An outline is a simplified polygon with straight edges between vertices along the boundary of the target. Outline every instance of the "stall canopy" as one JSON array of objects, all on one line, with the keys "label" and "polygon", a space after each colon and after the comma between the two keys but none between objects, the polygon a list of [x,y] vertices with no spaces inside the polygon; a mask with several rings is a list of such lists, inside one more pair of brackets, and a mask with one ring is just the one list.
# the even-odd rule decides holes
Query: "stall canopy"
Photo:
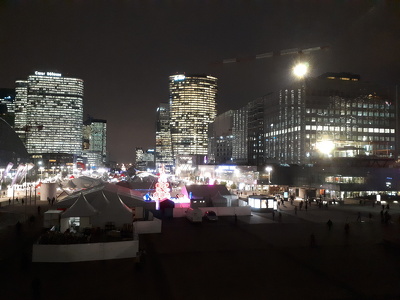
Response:
[{"label": "stall canopy", "polygon": [[132,210],[123,203],[119,197],[113,200],[107,199],[109,203],[101,212],[101,213],[95,216],[91,219],[93,226],[98,226],[102,227],[109,222],[113,222],[117,228],[125,224],[129,224],[133,222],[133,215]]},{"label": "stall canopy", "polygon": [[211,198],[213,206],[218,207],[227,207],[228,205],[228,199],[223,196],[219,191],[218,193]]},{"label": "stall canopy", "polygon": [[89,217],[94,216],[99,213],[98,212],[86,199],[84,195],[81,193],[80,195],[73,205],[69,208],[62,214],[62,218],[75,217]]}]

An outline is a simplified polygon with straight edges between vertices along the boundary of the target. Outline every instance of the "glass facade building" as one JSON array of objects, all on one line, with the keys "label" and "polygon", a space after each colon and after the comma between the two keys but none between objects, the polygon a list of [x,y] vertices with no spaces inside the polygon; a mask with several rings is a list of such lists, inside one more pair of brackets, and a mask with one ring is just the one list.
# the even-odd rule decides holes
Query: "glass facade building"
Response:
[{"label": "glass facade building", "polygon": [[213,122],[216,116],[217,78],[205,75],[174,75],[169,77],[170,105],[170,119],[172,146],[174,160],[177,156],[184,155],[207,155],[208,143],[208,125]]},{"label": "glass facade building", "polygon": [[209,125],[209,139],[208,162],[215,164],[228,164],[233,163],[233,158],[232,154],[233,150],[233,142],[234,138],[233,133],[233,117],[234,113],[233,109],[219,115],[215,118],[214,122]]},{"label": "glass facade building", "polygon": [[379,86],[369,83],[360,81],[360,76],[346,73],[327,73],[315,78],[306,79],[287,89],[281,90],[277,96],[269,99],[265,102],[265,157],[279,163],[294,164],[307,164],[324,157],[364,157],[393,158],[395,154],[395,133],[396,125],[395,106],[384,91]]},{"label": "glass facade building", "polygon": [[172,146],[171,142],[170,119],[170,112],[168,103],[161,103],[157,109],[156,124],[156,140],[155,157],[156,167],[158,168],[164,165],[166,169],[170,170],[173,165]]},{"label": "glass facade building", "polygon": [[40,72],[36,71],[33,75],[28,76],[27,80],[16,80],[16,87],[15,110],[15,130],[26,146],[28,153],[64,153],[78,155],[82,154],[82,132],[83,110],[83,80],[76,78],[63,77],[61,73],[47,72]]},{"label": "glass facade building", "polygon": [[89,118],[89,119],[84,122],[83,129],[83,154],[88,158],[87,163],[91,166],[99,167],[107,164],[107,120]]}]

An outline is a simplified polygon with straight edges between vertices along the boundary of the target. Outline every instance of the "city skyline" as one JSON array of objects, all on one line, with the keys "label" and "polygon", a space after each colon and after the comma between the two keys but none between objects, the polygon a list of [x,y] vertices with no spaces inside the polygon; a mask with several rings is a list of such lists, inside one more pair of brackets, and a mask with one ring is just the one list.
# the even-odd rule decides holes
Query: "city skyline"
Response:
[{"label": "city skyline", "polygon": [[[84,117],[88,114],[108,122],[108,142],[111,159],[118,161],[133,161],[135,147],[149,148],[155,145],[154,125],[158,103],[168,101],[168,77],[179,72],[208,74],[217,77],[219,82],[218,115],[230,109],[238,109],[250,101],[288,84],[294,79],[289,76],[291,67],[300,56],[294,55],[276,56],[259,60],[249,59],[257,54],[294,48],[301,49],[329,45],[328,51],[316,51],[306,56],[310,60],[311,76],[317,76],[323,73],[345,71],[362,75],[360,79],[384,84],[394,93],[395,86],[400,82],[400,63],[396,52],[400,45],[397,35],[400,29],[400,6],[394,2],[380,2],[360,1],[356,3],[339,3],[335,1],[320,3],[313,1],[254,1],[225,3],[221,1],[192,3],[164,1],[154,2],[125,1],[108,5],[92,1],[79,2],[61,1],[51,4],[44,1],[32,1],[28,3],[1,3],[0,8],[0,28],[5,46],[0,51],[0,57],[3,71],[0,75],[0,88],[15,88],[14,82],[19,78],[25,78],[35,70],[59,72],[66,76],[82,78],[85,82]],[[222,64],[223,58],[246,58],[241,63]]]}]

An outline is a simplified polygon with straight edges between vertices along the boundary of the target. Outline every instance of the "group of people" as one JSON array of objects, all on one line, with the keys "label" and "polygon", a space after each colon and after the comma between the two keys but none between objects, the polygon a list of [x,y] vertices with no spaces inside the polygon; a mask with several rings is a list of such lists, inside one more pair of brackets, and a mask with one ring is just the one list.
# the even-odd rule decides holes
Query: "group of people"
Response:
[{"label": "group of people", "polygon": [[49,205],[54,205],[55,201],[55,197],[51,198],[49,197],[47,197],[47,202],[48,200]]}]

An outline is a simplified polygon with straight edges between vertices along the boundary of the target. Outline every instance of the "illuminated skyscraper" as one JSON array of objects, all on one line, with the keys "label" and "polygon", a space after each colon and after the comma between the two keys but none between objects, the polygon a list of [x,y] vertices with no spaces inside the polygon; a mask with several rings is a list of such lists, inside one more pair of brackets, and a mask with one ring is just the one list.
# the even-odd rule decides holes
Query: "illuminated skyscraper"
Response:
[{"label": "illuminated skyscraper", "polygon": [[33,75],[29,75],[27,80],[20,80],[16,81],[15,115],[15,130],[24,143],[29,154],[38,153],[62,153],[80,155],[82,151],[82,132],[83,110],[83,80],[76,78],[63,77],[61,73],[47,72],[40,72],[36,71]]},{"label": "illuminated skyscraper", "polygon": [[157,109],[156,126],[156,140],[155,157],[156,167],[159,168],[162,164],[169,171],[173,165],[172,149],[171,142],[170,120],[169,105],[168,103],[161,103]]},{"label": "illuminated skyscraper", "polygon": [[172,145],[173,156],[176,161],[178,156],[187,155],[206,155],[208,146],[208,125],[213,122],[216,116],[217,78],[205,75],[187,75],[180,74],[169,77],[170,103],[170,118]]},{"label": "illuminated skyscraper", "polygon": [[107,120],[96,119],[90,118],[84,122],[83,129],[83,154],[88,158],[88,164],[92,167],[98,167],[103,166],[107,164],[107,142]]}]

